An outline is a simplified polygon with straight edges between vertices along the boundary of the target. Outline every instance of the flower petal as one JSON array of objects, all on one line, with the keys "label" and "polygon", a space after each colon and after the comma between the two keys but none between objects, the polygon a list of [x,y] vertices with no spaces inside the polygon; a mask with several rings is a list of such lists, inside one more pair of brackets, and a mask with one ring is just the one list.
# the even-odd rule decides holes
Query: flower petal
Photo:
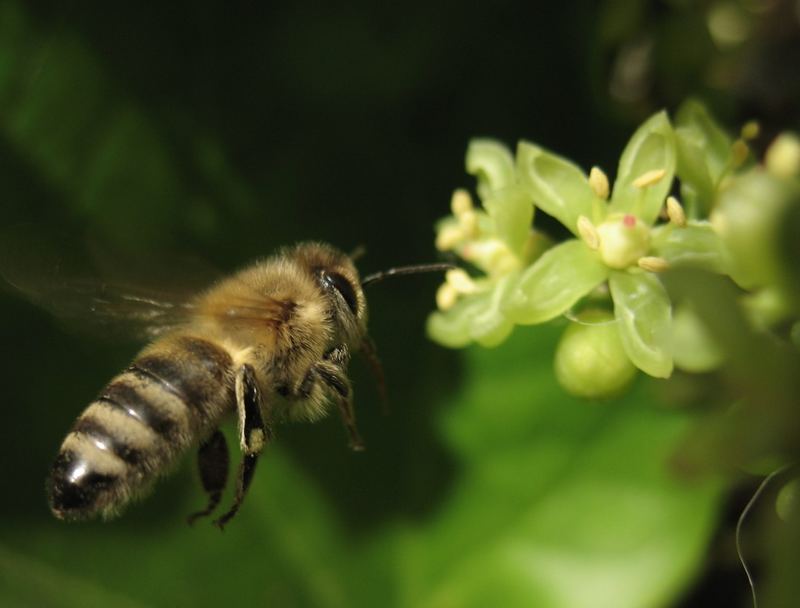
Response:
[{"label": "flower petal", "polygon": [[[587,177],[580,168],[564,158],[551,153],[529,142],[521,141],[517,149],[517,166],[520,183],[533,197],[534,203],[548,214],[556,218],[577,236],[577,218],[582,215],[592,217],[593,201],[599,200],[590,187]],[[603,218],[592,218],[597,222]]]},{"label": "flower petal", "polygon": [[501,310],[501,304],[507,297],[508,292],[513,288],[518,277],[517,273],[513,273],[506,276],[498,282],[482,310],[477,309],[470,323],[470,337],[485,347],[494,347],[505,341],[511,332],[514,325]]},{"label": "flower petal", "polygon": [[490,293],[481,293],[463,297],[450,309],[446,311],[436,311],[429,315],[426,326],[428,336],[434,341],[444,346],[452,348],[460,348],[468,345],[473,339],[471,333],[471,326],[473,318],[488,307]]},{"label": "flower petal", "polygon": [[[672,184],[676,162],[674,135],[666,113],[662,111],[649,118],[634,134],[627,145],[621,157],[610,205],[609,212],[632,213],[648,224],[652,224],[656,219]],[[666,174],[656,183],[643,187],[637,187],[633,183],[648,172],[664,170]]]},{"label": "flower petal", "polygon": [[491,191],[505,188],[514,184],[516,180],[513,155],[505,145],[495,140],[489,139],[474,139],[469,142],[465,160],[466,170],[469,174],[475,175],[478,179],[477,191],[481,200],[485,200]]},{"label": "flower petal", "polygon": [[728,273],[729,265],[725,248],[719,236],[713,229],[710,223],[697,221],[681,228],[670,224],[659,226],[652,230],[652,251],[656,255],[665,259],[674,267],[687,266],[704,269],[719,273]]},{"label": "flower petal", "polygon": [[483,204],[489,215],[494,221],[494,233],[506,243],[511,251],[521,258],[525,246],[528,241],[531,231],[534,212],[533,202],[529,193],[519,187],[511,187],[489,193],[483,200]]},{"label": "flower petal", "polygon": [[651,273],[631,273],[614,271],[610,274],[609,283],[614,304],[615,315],[619,323],[619,329],[626,352],[636,366],[651,376],[665,378],[670,376],[673,368],[671,349],[671,304],[665,289],[658,278]]},{"label": "flower petal", "polygon": [[576,302],[608,277],[608,269],[599,259],[596,253],[590,250],[583,242],[573,239],[560,244],[547,251],[531,266],[524,271],[514,289],[510,291],[503,305],[503,309],[512,321],[522,324],[533,324],[542,323],[563,314]]},{"label": "flower petal", "polygon": [[711,179],[716,183],[724,172],[729,168],[732,160],[732,148],[733,140],[714,120],[704,106],[696,100],[690,99],[681,105],[676,114],[675,121],[676,127],[692,134],[692,139],[701,146]]}]

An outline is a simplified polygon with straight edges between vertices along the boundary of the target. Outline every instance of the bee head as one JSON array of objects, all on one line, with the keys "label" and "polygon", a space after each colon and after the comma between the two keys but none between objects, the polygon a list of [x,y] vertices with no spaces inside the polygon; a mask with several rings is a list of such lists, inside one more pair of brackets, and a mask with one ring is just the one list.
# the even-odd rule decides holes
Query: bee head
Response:
[{"label": "bee head", "polygon": [[358,345],[366,334],[367,312],[366,300],[362,289],[358,272],[349,256],[331,246],[321,243],[304,243],[294,248],[294,257],[314,278],[329,304],[331,316],[345,341],[352,346]]}]

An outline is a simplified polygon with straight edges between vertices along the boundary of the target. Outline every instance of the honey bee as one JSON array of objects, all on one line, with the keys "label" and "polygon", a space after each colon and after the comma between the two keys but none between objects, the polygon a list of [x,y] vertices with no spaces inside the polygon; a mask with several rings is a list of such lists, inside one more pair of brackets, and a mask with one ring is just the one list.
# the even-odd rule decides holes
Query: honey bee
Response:
[{"label": "honey bee", "polygon": [[240,510],[260,455],[273,436],[273,425],[284,420],[318,420],[326,414],[332,401],[341,415],[352,450],[362,450],[364,445],[357,428],[347,367],[354,352],[364,353],[382,383],[380,365],[367,332],[367,305],[362,286],[389,276],[448,269],[447,263],[395,268],[360,279],[351,257],[328,245],[314,242],[299,244],[241,270],[187,301],[175,302],[133,294],[123,296],[124,312],[108,297],[93,297],[92,310],[96,315],[136,317],[156,339],[146,346],[126,369],[112,379],[80,415],[62,443],[47,482],[49,505],[55,517],[67,520],[112,518],[133,499],[144,495],[158,478],[171,470],[181,456],[197,444],[200,478],[207,497],[207,506],[189,516],[189,524],[216,511],[227,482],[229,458],[225,437],[218,428],[231,413],[238,419],[238,441],[242,456],[237,475],[234,503],[212,523],[221,528]]}]

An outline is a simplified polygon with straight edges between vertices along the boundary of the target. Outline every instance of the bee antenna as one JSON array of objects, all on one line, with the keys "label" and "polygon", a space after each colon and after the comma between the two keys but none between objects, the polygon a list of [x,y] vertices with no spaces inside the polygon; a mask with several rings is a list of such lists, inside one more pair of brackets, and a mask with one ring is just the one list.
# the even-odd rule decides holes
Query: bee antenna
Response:
[{"label": "bee antenna", "polygon": [[456,268],[455,265],[448,263],[433,263],[431,264],[423,264],[406,266],[391,268],[384,271],[373,273],[364,277],[361,283],[363,287],[371,283],[377,282],[389,277],[396,276],[417,274],[429,272],[441,272]]}]

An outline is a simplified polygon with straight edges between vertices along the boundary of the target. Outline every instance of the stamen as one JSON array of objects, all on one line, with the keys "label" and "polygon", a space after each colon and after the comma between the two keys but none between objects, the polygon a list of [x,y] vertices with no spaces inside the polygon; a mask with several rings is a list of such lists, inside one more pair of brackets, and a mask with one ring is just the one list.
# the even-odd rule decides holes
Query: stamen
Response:
[{"label": "stamen", "polygon": [[447,311],[454,306],[458,298],[458,292],[454,286],[449,283],[443,283],[438,289],[436,293],[436,303],[438,308],[443,311]]},{"label": "stamen", "polygon": [[663,258],[654,256],[646,256],[639,259],[637,263],[639,267],[647,271],[654,272],[662,272],[668,270],[670,266],[669,262]]},{"label": "stamen", "polygon": [[473,209],[473,203],[470,195],[465,189],[458,189],[453,192],[451,200],[451,208],[453,215],[457,216],[457,217],[464,213]]},{"label": "stamen", "polygon": [[476,212],[471,208],[460,213],[457,217],[463,235],[467,238],[474,238],[478,236],[478,217]]},{"label": "stamen", "polygon": [[666,174],[666,170],[662,168],[663,169],[656,169],[645,172],[633,181],[632,185],[637,188],[644,188],[658,183]]},{"label": "stamen", "polygon": [[760,125],[756,120],[752,120],[745,123],[742,127],[740,132],[740,136],[743,140],[747,141],[755,139],[760,135]]},{"label": "stamen", "polygon": [[468,294],[469,293],[474,293],[478,290],[476,285],[472,278],[463,269],[455,268],[447,271],[445,276],[447,284],[451,285],[458,293]]},{"label": "stamen", "polygon": [[608,179],[605,173],[600,168],[595,166],[590,171],[588,180],[591,188],[595,195],[604,200],[608,199],[610,188]]},{"label": "stamen", "polygon": [[447,251],[452,249],[465,238],[461,226],[450,224],[443,227],[436,236],[435,245],[436,249],[440,251]]},{"label": "stamen", "polygon": [[732,165],[737,168],[743,165],[750,153],[749,148],[743,139],[737,139],[732,145],[731,151],[732,153]]},{"label": "stamen", "polygon": [[683,208],[679,201],[674,196],[669,196],[666,201],[666,208],[669,221],[679,227],[686,227],[686,216]]}]

